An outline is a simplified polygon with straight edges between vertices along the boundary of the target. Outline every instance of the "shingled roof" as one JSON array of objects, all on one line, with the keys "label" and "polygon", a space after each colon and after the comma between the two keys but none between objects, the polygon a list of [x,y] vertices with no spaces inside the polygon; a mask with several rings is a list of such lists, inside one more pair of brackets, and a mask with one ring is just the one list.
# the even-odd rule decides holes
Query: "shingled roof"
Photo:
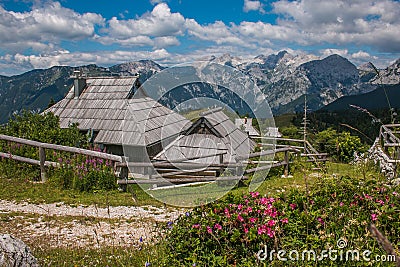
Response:
[{"label": "shingled roof", "polygon": [[253,151],[256,145],[254,141],[249,138],[247,134],[240,130],[224,113],[220,107],[200,114],[200,118],[183,134],[166,147],[158,154],[153,158],[157,160],[179,160],[187,162],[214,164],[220,163],[219,155],[222,154],[224,163],[231,163],[235,162],[235,156],[243,156],[247,155]]},{"label": "shingled roof", "polygon": [[254,150],[256,144],[253,140],[249,139],[248,135],[236,126],[222,110],[222,108],[217,108],[201,113],[200,116],[205,118],[212,124],[213,128],[221,134],[225,144],[228,144],[228,147],[231,147],[233,153],[237,155],[245,156]]},{"label": "shingled roof", "polygon": [[[177,136],[190,122],[182,116],[163,106],[143,93],[133,96],[138,89],[138,77],[97,77],[95,78],[87,78],[81,93],[77,96],[73,86],[64,99],[60,101],[47,110],[60,117],[60,126],[64,128],[68,127],[72,123],[78,123],[79,130],[92,130],[96,133],[94,143],[120,145],[125,144],[128,139],[130,145],[149,145],[161,141],[161,138],[169,138],[172,136]],[[146,121],[146,124],[143,131],[138,130]],[[138,113],[131,117],[127,112]],[[125,135],[123,141],[123,132]]]}]

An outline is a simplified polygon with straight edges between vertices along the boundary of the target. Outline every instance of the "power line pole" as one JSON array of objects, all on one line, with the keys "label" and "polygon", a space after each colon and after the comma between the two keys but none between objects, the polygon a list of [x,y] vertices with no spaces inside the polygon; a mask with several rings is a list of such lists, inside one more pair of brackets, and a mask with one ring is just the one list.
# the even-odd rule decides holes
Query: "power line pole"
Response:
[{"label": "power line pole", "polygon": [[308,125],[307,116],[307,96],[305,93],[304,98],[304,115],[302,125],[303,123],[303,137],[304,149],[304,153],[307,153],[306,148],[307,148],[306,144],[307,136],[307,123]]}]

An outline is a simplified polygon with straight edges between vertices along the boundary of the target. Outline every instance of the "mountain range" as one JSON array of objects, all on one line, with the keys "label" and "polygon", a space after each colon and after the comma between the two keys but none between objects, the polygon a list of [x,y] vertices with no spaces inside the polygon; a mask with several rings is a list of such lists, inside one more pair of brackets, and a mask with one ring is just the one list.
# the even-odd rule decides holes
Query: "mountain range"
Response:
[{"label": "mountain range", "polygon": [[[364,102],[374,102],[367,94],[374,95],[373,91],[380,90],[386,86],[400,84],[400,59],[393,64],[384,69],[378,70],[372,65],[367,63],[357,67],[347,59],[338,55],[332,55],[322,59],[312,55],[292,55],[284,50],[276,54],[262,55],[246,60],[226,54],[220,57],[208,57],[209,61],[233,67],[248,75],[252,78],[265,95],[274,114],[278,114],[301,111],[304,107],[305,96],[307,96],[307,105],[310,110],[316,110],[326,107],[335,102],[336,107],[341,107],[340,99],[351,99],[344,101],[352,101],[359,96],[363,96],[360,105]],[[0,123],[6,122],[11,115],[23,109],[36,110],[44,110],[51,100],[60,101],[71,87],[73,82],[71,76],[74,70],[80,70],[88,76],[127,76],[139,74],[142,84],[150,77],[166,68],[150,60],[143,60],[115,65],[107,68],[94,65],[76,67],[64,66],[57,66],[47,69],[38,69],[14,76],[0,76],[0,109],[4,112],[0,113]],[[191,87],[185,86],[184,94],[186,99],[195,98],[200,86],[196,84]],[[172,107],[177,104],[172,98],[163,98],[163,104]],[[237,104],[236,100],[232,101],[232,94],[226,94],[226,99],[219,99],[233,105]],[[221,93],[208,90],[212,96],[221,95]],[[243,113],[247,110],[233,106],[233,108]],[[391,87],[390,94],[396,95],[397,91]]]}]

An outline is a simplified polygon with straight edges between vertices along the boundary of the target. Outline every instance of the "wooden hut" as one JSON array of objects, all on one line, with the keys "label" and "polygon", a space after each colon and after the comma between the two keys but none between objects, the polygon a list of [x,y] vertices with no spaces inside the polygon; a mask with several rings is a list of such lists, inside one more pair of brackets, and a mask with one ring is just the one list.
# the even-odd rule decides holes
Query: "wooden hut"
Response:
[{"label": "wooden hut", "polygon": [[222,163],[227,164],[236,162],[236,156],[246,156],[254,150],[256,143],[249,138],[248,135],[237,127],[222,110],[222,108],[216,108],[200,114],[200,118],[193,123],[186,131],[170,144],[162,151],[154,157],[155,160],[170,161],[180,161],[207,164],[217,164]]},{"label": "wooden hut", "polygon": [[97,144],[106,149],[107,152],[120,155],[124,155],[123,145],[138,149],[139,154],[131,150],[129,161],[141,160],[146,149],[151,158],[162,150],[162,145],[172,141],[184,130],[190,125],[190,121],[182,116],[163,106],[145,94],[140,87],[137,77],[93,77],[89,78],[81,77],[77,72],[73,85],[66,97],[45,111],[52,112],[60,118],[60,126],[66,128],[72,123],[78,123],[78,128],[85,133],[89,133],[93,143]]}]

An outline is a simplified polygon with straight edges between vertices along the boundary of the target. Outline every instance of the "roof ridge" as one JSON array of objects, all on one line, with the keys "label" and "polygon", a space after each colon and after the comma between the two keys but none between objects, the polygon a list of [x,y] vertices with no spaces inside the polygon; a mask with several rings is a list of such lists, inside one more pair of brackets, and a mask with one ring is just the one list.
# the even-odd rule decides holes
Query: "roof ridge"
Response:
[{"label": "roof ridge", "polygon": [[206,116],[211,114],[214,113],[224,110],[223,109],[222,107],[216,107],[218,108],[214,108],[207,111],[205,111],[199,114],[201,116]]}]

